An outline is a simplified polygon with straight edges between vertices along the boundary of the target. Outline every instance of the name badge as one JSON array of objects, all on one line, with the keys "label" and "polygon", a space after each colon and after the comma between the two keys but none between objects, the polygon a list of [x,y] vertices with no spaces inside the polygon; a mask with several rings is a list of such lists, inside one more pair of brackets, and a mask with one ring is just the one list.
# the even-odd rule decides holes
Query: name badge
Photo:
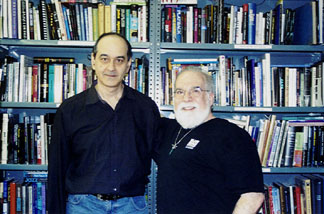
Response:
[{"label": "name badge", "polygon": [[194,149],[200,141],[199,140],[191,139],[188,144],[187,144],[185,148],[190,149]]}]

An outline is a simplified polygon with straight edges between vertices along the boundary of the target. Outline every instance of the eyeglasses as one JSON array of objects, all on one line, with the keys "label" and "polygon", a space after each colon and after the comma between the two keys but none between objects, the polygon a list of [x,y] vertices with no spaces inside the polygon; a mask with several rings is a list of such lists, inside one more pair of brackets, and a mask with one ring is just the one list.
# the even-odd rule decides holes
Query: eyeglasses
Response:
[{"label": "eyeglasses", "polygon": [[[202,94],[202,92],[208,92],[211,90],[206,90],[202,89],[198,86],[196,87],[194,87],[189,90],[189,95],[190,95],[195,98],[197,98],[201,96]],[[182,89],[176,89],[174,93],[175,97],[175,98],[180,99],[178,98],[183,98],[185,95],[187,91],[186,91]]]}]

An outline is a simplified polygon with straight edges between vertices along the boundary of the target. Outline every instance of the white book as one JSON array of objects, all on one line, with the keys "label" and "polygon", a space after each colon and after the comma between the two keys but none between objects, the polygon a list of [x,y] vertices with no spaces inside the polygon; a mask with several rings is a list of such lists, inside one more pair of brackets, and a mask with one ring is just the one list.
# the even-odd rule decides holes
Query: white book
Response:
[{"label": "white book", "polygon": [[143,5],[142,8],[142,42],[147,42],[147,23],[148,25],[147,21],[148,23],[147,10],[148,10],[146,5]]},{"label": "white book", "polygon": [[56,103],[60,103],[62,102],[63,84],[63,65],[55,65],[54,68],[54,102]]},{"label": "white book", "polygon": [[9,115],[7,113],[3,113],[2,116],[2,124],[1,141],[2,142],[1,149],[1,164],[7,164],[8,156],[8,131]]},{"label": "white book", "polygon": [[288,97],[288,106],[291,107],[296,107],[297,105],[297,73],[297,69],[295,68],[289,68],[289,80]]},{"label": "white book", "polygon": [[22,39],[22,26],[21,19],[22,21],[21,14],[22,14],[21,9],[21,0],[17,0],[17,21],[18,21],[17,25],[18,35],[17,34],[18,38],[17,36],[18,39]]},{"label": "white book", "polygon": [[13,87],[13,102],[18,102],[19,100],[19,75],[20,63],[18,62],[14,62],[13,65],[14,72]]},{"label": "white book", "polygon": [[278,145],[278,141],[280,133],[281,126],[281,122],[278,120],[276,120],[276,124],[273,131],[272,144],[270,150],[271,148],[271,151],[269,155],[267,166],[272,167],[274,163],[274,160],[276,152]]},{"label": "white book", "polygon": [[78,64],[77,73],[77,87],[76,92],[77,94],[83,91],[83,78],[84,80],[83,75],[83,64],[81,63]]},{"label": "white book", "polygon": [[263,82],[263,103],[265,107],[269,107],[272,105],[271,100],[272,95],[271,90],[272,81],[271,78],[271,71],[270,64],[271,66],[270,57],[270,53],[265,53],[264,58],[262,61]]},{"label": "white book", "polygon": [[89,11],[85,14],[87,18],[85,19],[87,20],[86,22],[87,30],[88,28],[87,35],[88,41],[92,41],[94,40],[93,37],[93,21],[92,8],[93,7],[89,6],[87,11]]},{"label": "white book", "polygon": [[0,0],[0,38],[3,38],[3,0]]},{"label": "white book", "polygon": [[28,196],[28,205],[27,203],[28,211],[29,211],[28,214],[33,214],[33,200],[34,202],[33,197],[33,190],[31,185],[28,185],[27,189],[28,193],[27,198]]},{"label": "white book", "polygon": [[281,146],[282,144],[285,131],[287,128],[287,121],[285,120],[283,120],[281,126],[279,135],[278,139],[278,143],[274,159],[273,166],[273,167],[277,167],[278,162],[281,149],[283,148]]},{"label": "white book", "polygon": [[14,66],[11,62],[10,64],[9,62],[7,70],[8,80],[8,87],[7,85],[8,90],[7,101],[9,102],[13,102],[13,93],[14,77]]},{"label": "white book", "polygon": [[36,11],[36,19],[34,16],[34,18],[36,22],[37,34],[36,32],[37,36],[37,40],[41,40],[41,35],[40,20],[40,16],[39,9],[34,10]]},{"label": "white book", "polygon": [[[261,68],[262,70],[261,66],[255,66],[254,71],[255,69],[255,86],[256,102],[256,106],[259,107],[261,106],[261,81],[260,83],[261,75]],[[260,64],[259,62],[258,65]]]},{"label": "white book", "polygon": [[71,64],[70,69],[68,80],[69,87],[67,88],[69,88],[68,97],[71,97],[75,95],[75,76],[76,64]]},{"label": "white book", "polygon": [[60,0],[54,0],[55,8],[56,11],[59,24],[59,26],[61,34],[62,40],[67,40],[67,35],[66,28],[64,20],[63,15],[61,4],[62,3],[58,1]]},{"label": "white book", "polygon": [[22,202],[21,210],[23,214],[26,214],[27,212],[27,194],[26,196],[27,192],[27,188],[26,184],[23,184],[22,187],[22,198],[21,202]]},{"label": "white book", "polygon": [[140,5],[138,8],[138,30],[137,28],[138,32],[138,42],[142,42],[142,37],[143,35],[142,36],[143,28],[142,30],[143,26],[143,20],[142,15],[143,17],[142,8]]},{"label": "white book", "polygon": [[116,32],[116,4],[111,4],[111,8],[110,6],[111,10],[111,32]]},{"label": "white book", "polygon": [[12,38],[12,25],[13,27],[12,18],[12,0],[8,0],[8,38]]},{"label": "white book", "polygon": [[28,66],[32,66],[33,62],[33,58],[25,55],[20,55],[20,59],[19,60],[20,64],[19,77],[19,90],[18,101],[21,102],[26,102],[27,100],[26,92],[27,90],[27,85],[26,78],[28,71]]},{"label": "white book", "polygon": [[3,8],[2,12],[3,16],[3,38],[8,38],[9,35],[8,30],[8,0],[3,0],[2,4],[3,3],[2,9]]},{"label": "white book", "polygon": [[38,31],[37,22],[36,18],[37,20],[37,14],[36,9],[35,7],[31,8],[33,9],[33,21],[34,35],[34,40],[39,40],[38,35]]},{"label": "white book", "polygon": [[237,13],[236,23],[235,27],[236,25],[235,34],[235,44],[242,44],[243,40],[242,26],[243,18],[243,9],[244,8],[240,7]]},{"label": "white book", "polygon": [[226,60],[225,55],[220,55],[219,58],[219,66],[220,84],[220,106],[226,106],[227,104],[226,81]]},{"label": "white book", "polygon": [[323,16],[323,11],[324,9],[323,0],[318,0],[318,32],[319,30],[318,35],[318,39],[319,37],[318,42],[319,44],[323,44],[323,21],[324,23]]},{"label": "white book", "polygon": [[261,40],[260,44],[265,44],[265,28],[266,18],[262,16],[261,19],[261,28],[260,26],[261,30]]},{"label": "white book", "polygon": [[292,214],[296,213],[294,212],[295,208],[294,197],[294,187],[291,185],[289,185],[289,192],[290,204],[290,208],[291,214]]},{"label": "white book", "polygon": [[27,102],[32,102],[32,92],[33,94],[32,89],[32,66],[29,66],[27,69],[27,76],[26,80],[27,84]]},{"label": "white book", "polygon": [[235,38],[234,36],[236,35],[233,33],[235,30],[234,23],[235,25],[235,14],[236,16],[235,10],[235,6],[233,5],[231,5],[230,10],[230,20],[229,35],[229,44],[234,44],[233,38]]},{"label": "white book", "polygon": [[193,6],[188,6],[186,14],[187,14],[187,23],[186,42],[189,43],[193,43]]},{"label": "white book", "polygon": [[30,40],[30,20],[29,16],[30,18],[29,9],[29,0],[25,0],[26,7],[25,5],[26,11],[26,20],[27,36],[27,40]]}]

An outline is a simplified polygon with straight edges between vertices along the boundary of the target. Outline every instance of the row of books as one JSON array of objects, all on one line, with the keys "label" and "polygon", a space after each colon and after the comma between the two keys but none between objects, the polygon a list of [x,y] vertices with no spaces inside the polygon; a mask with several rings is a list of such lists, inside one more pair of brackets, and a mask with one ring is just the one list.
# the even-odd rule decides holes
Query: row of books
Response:
[{"label": "row of books", "polygon": [[60,103],[64,100],[90,87],[94,78],[92,70],[80,63],[75,65],[73,57],[70,61],[73,63],[40,63],[34,62],[33,58],[25,55],[20,55],[18,62],[12,62],[12,59],[6,58],[2,68],[1,83],[1,100],[9,102],[51,102]]},{"label": "row of books", "polygon": [[167,67],[162,67],[160,72],[161,80],[160,86],[162,91],[161,102],[164,105],[172,105],[172,97],[176,75],[188,66],[198,66],[208,73],[212,76],[215,84],[215,99],[214,104],[217,106],[233,106],[280,107],[319,107],[323,106],[324,96],[324,70],[323,68],[324,62],[319,62],[310,67],[271,67],[271,58],[269,53],[266,53],[262,59],[248,59],[248,57],[244,57],[240,60],[242,65],[235,65],[233,57],[227,57],[223,55],[214,58],[194,59],[177,59],[167,58]]},{"label": "row of books", "polygon": [[161,42],[188,43],[218,43],[241,44],[265,44],[289,45],[291,44],[300,45],[323,44],[323,0],[315,1],[311,1],[300,7],[295,9],[285,8],[282,2],[267,12],[257,12],[256,3],[246,3],[241,6],[229,5],[231,6],[224,6],[224,0],[217,0],[215,4],[211,5],[207,5],[202,8],[191,5],[164,5],[161,14]]},{"label": "row of books", "polygon": [[288,117],[284,117],[278,120],[277,115],[271,115],[269,118],[261,119],[253,126],[249,126],[248,131],[255,142],[257,146],[260,161],[263,167],[308,167],[323,166],[324,162],[324,117],[298,117],[294,118]]},{"label": "row of books", "polygon": [[54,113],[48,113],[44,115],[35,116],[35,115],[28,116],[24,114],[14,114],[2,113],[0,116],[1,126],[0,130],[1,136],[1,164],[48,164],[48,145],[51,139],[52,133],[52,127],[54,120]]},{"label": "row of books", "polygon": [[94,4],[76,3],[71,4],[58,1],[58,0],[48,3],[44,0],[40,0],[39,5],[34,5],[34,2],[29,0],[2,0],[0,3],[0,38],[24,39],[37,40],[76,40],[95,41],[101,34],[109,32],[116,32],[122,34],[131,42],[147,42],[148,26],[148,9],[145,3],[138,3],[142,5],[135,4],[119,3],[112,2],[106,5],[103,3]]},{"label": "row of books", "polygon": [[29,172],[24,172],[24,177],[22,181],[10,178],[5,179],[0,182],[0,209],[1,213],[7,213],[14,214],[19,213],[23,214],[32,213],[40,213],[38,214],[46,213],[46,208],[47,176],[47,172],[37,172],[31,171]]},{"label": "row of books", "polygon": [[265,201],[262,207],[262,214],[282,213],[309,214],[319,214],[324,212],[323,185],[323,175],[316,175],[308,174],[306,175],[295,176],[295,183],[279,182],[274,182],[270,184],[265,184],[264,188],[265,192]]},{"label": "row of books", "polygon": [[[59,58],[29,57],[25,55],[20,55],[19,62],[12,62],[13,59],[7,57],[0,71],[0,100],[8,102],[50,102],[59,103],[68,98],[83,91],[91,86],[95,80],[96,77],[92,69],[81,63],[74,63],[74,58]],[[132,68],[125,78],[125,83],[143,93],[148,93],[148,64],[146,58],[135,58],[132,64]]]}]

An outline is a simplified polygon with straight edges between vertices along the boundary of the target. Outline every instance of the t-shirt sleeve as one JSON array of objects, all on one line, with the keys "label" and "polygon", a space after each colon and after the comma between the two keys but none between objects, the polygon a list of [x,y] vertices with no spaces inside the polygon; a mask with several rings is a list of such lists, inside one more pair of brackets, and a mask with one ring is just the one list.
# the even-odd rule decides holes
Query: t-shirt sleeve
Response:
[{"label": "t-shirt sleeve", "polygon": [[226,164],[225,169],[226,183],[228,188],[232,191],[240,195],[241,194],[251,192],[263,192],[263,179],[262,170],[260,162],[255,143],[252,140],[248,133],[244,130],[237,127],[228,138],[228,151],[225,156],[226,157],[225,164]]}]

